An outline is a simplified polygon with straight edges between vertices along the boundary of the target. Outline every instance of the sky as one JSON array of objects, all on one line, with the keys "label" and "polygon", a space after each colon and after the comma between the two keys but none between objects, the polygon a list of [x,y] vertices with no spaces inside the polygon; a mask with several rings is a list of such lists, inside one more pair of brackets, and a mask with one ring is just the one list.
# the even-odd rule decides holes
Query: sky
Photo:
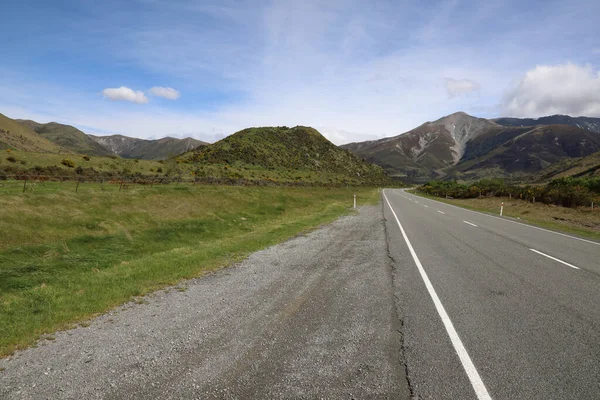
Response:
[{"label": "sky", "polygon": [[2,6],[0,57],[0,112],[10,117],[71,124],[92,135],[122,134],[140,138],[193,137],[210,143],[249,126],[313,126],[336,144],[393,136],[460,110],[485,119],[503,116],[534,117],[556,114],[600,116],[600,0],[545,1],[507,0],[496,1],[358,0],[245,1],[241,0],[196,1],[188,0],[23,0],[6,3]]}]

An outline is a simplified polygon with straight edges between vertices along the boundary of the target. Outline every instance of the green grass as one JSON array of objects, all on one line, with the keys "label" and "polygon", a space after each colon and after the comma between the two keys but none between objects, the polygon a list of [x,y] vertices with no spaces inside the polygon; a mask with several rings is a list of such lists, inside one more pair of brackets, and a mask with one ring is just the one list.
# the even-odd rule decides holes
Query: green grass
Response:
[{"label": "green grass", "polygon": [[377,189],[273,188],[218,186],[162,186],[151,188],[146,187],[127,191],[95,190],[77,192],[67,190],[59,183],[47,183],[44,192],[9,193],[0,191],[0,356],[6,356],[17,350],[34,344],[37,339],[60,329],[67,329],[113,307],[158,289],[241,260],[252,252],[294,236],[351,212],[352,194],[357,193],[360,204],[377,203],[379,196]]},{"label": "green grass", "polygon": [[500,205],[504,201],[504,208],[503,215],[510,218],[517,219],[521,222],[551,230],[575,235],[600,241],[600,209],[591,210],[582,208],[576,209],[530,202],[522,200],[496,197],[468,199],[445,199],[421,193],[416,194],[414,190],[410,192],[426,198],[472,210],[499,216]]}]

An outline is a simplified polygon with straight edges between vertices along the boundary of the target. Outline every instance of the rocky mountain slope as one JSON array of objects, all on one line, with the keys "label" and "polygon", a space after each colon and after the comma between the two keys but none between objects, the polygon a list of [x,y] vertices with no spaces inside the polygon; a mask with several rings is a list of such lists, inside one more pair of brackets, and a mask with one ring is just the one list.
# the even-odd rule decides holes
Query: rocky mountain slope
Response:
[{"label": "rocky mountain slope", "polygon": [[412,130],[397,136],[374,141],[347,144],[340,146],[364,158],[369,161],[382,166],[392,176],[408,177],[418,180],[444,175],[442,170],[455,165],[463,158],[469,142],[482,135],[491,132],[500,132],[503,128],[491,121],[485,119],[472,117],[463,112],[459,112],[431,122],[427,122]]},{"label": "rocky mountain slope", "polygon": [[199,146],[206,145],[207,143],[191,138],[180,139],[170,137],[154,140],[150,140],[134,138],[121,135],[99,136],[89,135],[90,138],[111,152],[125,158],[131,158],[151,160],[159,160],[164,159],[184,153],[194,149]]},{"label": "rocky mountain slope", "polygon": [[[589,131],[573,124],[559,125],[537,125],[529,126],[514,119],[489,120],[475,117],[459,112],[432,122],[428,122],[404,134],[375,141],[352,143],[342,146],[367,160],[383,167],[389,174],[416,182],[421,182],[431,179],[453,178],[470,180],[490,176],[519,179],[527,175],[538,172],[552,164],[566,158],[586,156],[600,149],[600,134],[594,131],[594,121],[600,119],[586,118]],[[579,124],[583,124],[584,118],[576,118]],[[552,121],[554,117],[549,117],[540,121]]]},{"label": "rocky mountain slope", "polygon": [[19,123],[31,129],[43,137],[60,146],[70,150],[76,153],[97,156],[106,156],[114,154],[100,144],[95,141],[85,133],[72,126],[52,122],[44,124],[29,120],[15,120]]}]

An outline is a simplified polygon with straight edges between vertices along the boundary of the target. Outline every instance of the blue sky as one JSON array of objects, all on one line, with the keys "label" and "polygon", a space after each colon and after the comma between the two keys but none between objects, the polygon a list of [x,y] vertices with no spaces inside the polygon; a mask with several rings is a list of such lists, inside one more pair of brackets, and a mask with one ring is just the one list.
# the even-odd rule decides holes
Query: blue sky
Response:
[{"label": "blue sky", "polygon": [[0,75],[0,112],[10,117],[67,123],[93,134],[119,133],[137,137],[190,136],[212,142],[245,127],[272,125],[311,125],[337,144],[400,134],[422,123],[461,110],[480,117],[515,116],[537,116],[559,113],[600,117],[600,2],[596,0],[568,1],[284,1],[206,1],[118,0],[36,1],[24,0],[2,7]]}]

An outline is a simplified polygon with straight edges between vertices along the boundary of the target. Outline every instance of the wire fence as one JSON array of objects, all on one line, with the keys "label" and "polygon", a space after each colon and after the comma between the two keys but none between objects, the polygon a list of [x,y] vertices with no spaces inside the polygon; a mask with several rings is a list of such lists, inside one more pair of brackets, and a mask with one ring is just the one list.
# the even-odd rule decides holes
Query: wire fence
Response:
[{"label": "wire fence", "polygon": [[271,179],[254,179],[219,177],[204,177],[196,176],[189,178],[184,178],[180,176],[158,176],[154,177],[142,176],[117,176],[105,177],[45,175],[34,175],[18,174],[16,175],[4,175],[0,177],[0,192],[14,194],[18,193],[55,191],[60,190],[70,190],[75,192],[86,191],[125,191],[133,189],[168,187],[193,187],[197,185],[211,185],[215,184],[245,186],[263,186],[328,187],[342,187],[347,185],[315,182],[296,182],[278,181]]}]

